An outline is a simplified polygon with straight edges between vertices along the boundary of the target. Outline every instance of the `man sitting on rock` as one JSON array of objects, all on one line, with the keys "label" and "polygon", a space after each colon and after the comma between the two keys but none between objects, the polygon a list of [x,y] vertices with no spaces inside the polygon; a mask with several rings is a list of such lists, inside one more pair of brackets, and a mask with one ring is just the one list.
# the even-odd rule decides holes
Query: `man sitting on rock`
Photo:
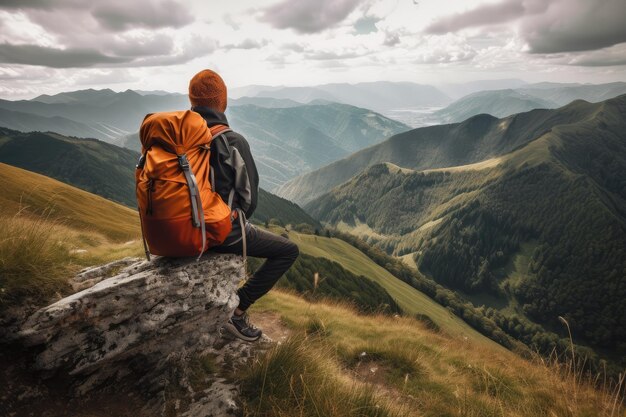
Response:
[{"label": "man sitting on rock", "polygon": [[[241,135],[229,130],[224,134],[226,141],[219,137],[212,142],[211,149],[210,164],[214,171],[215,190],[240,218],[233,218],[233,229],[222,245],[211,249],[217,252],[252,256],[266,259],[262,266],[248,278],[244,285],[238,289],[239,304],[224,328],[237,337],[247,341],[257,341],[263,332],[250,323],[246,310],[257,300],[269,291],[295,261],[299,254],[298,246],[288,239],[256,227],[248,222],[257,205],[259,177],[247,140]],[[224,112],[227,106],[227,89],[222,79],[215,71],[203,70],[192,78],[189,85],[189,97],[193,111],[199,113],[206,121],[208,126],[222,125],[230,126]]]}]

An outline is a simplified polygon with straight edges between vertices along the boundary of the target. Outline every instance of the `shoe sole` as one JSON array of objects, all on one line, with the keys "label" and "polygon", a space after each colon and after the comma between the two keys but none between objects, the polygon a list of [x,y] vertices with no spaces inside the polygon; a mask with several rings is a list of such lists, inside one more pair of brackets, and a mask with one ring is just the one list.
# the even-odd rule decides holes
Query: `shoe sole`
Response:
[{"label": "shoe sole", "polygon": [[262,334],[261,334],[257,337],[250,337],[243,335],[239,332],[237,330],[235,326],[229,323],[227,323],[222,326],[222,328],[226,330],[232,335],[240,339],[245,341],[252,342],[256,341],[260,339]]}]

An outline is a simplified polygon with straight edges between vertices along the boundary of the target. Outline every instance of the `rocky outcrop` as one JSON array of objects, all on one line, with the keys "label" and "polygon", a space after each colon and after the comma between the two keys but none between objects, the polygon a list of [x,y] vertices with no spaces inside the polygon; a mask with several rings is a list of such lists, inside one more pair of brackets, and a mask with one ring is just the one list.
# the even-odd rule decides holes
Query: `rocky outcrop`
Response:
[{"label": "rocky outcrop", "polygon": [[205,383],[198,386],[198,371],[188,364],[199,358],[210,358],[216,369],[235,368],[255,354],[262,343],[253,345],[223,337],[220,329],[238,303],[235,289],[244,276],[243,262],[240,256],[208,254],[199,260],[157,258],[150,262],[129,258],[95,268],[84,270],[74,278],[72,285],[80,291],[36,312],[26,320],[19,333],[20,343],[35,352],[33,366],[43,374],[56,375],[60,373],[69,377],[74,394],[78,396],[88,395],[97,388],[117,383],[122,386],[130,377],[135,385],[143,387],[141,395],[148,400],[144,411],[151,415],[163,414],[174,407],[163,393],[176,386],[180,397],[176,401],[174,415],[227,415],[236,411],[236,387],[218,372],[200,374]]}]

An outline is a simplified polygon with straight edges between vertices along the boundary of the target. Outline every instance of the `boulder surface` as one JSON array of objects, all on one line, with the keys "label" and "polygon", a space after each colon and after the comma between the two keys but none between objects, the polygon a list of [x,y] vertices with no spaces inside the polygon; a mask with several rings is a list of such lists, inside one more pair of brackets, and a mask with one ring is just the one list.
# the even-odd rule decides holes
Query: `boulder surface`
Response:
[{"label": "boulder surface", "polygon": [[[82,271],[71,282],[77,292],[35,312],[22,324],[17,340],[31,352],[29,366],[42,380],[62,377],[71,391],[69,398],[79,400],[100,395],[102,390],[116,392],[113,387],[137,387],[142,406],[139,415],[229,415],[237,411],[237,388],[220,369],[233,370],[267,347],[268,338],[256,344],[249,344],[223,336],[221,328],[237,305],[236,287],[245,276],[242,258],[236,255],[206,254],[200,260],[157,258],[149,262],[130,258]],[[46,388],[42,385],[30,399],[44,400]],[[209,362],[213,371],[198,371],[198,364]],[[20,411],[20,405],[16,403],[13,410]],[[171,392],[178,392],[173,402]],[[222,363],[228,358],[231,363]]]}]

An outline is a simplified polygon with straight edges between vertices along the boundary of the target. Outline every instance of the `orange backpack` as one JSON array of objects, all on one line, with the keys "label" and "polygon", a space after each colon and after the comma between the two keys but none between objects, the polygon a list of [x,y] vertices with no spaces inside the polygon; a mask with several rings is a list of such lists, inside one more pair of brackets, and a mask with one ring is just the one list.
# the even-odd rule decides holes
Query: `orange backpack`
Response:
[{"label": "orange backpack", "polygon": [[141,125],[140,136],[142,147],[142,155],[136,169],[136,193],[146,256],[150,260],[150,254],[173,257],[199,256],[208,248],[221,244],[231,231],[231,210],[218,194],[213,191],[210,179],[210,145],[213,139],[228,130],[227,126],[219,125],[210,129],[198,113],[188,110],[183,111],[148,114]]}]

